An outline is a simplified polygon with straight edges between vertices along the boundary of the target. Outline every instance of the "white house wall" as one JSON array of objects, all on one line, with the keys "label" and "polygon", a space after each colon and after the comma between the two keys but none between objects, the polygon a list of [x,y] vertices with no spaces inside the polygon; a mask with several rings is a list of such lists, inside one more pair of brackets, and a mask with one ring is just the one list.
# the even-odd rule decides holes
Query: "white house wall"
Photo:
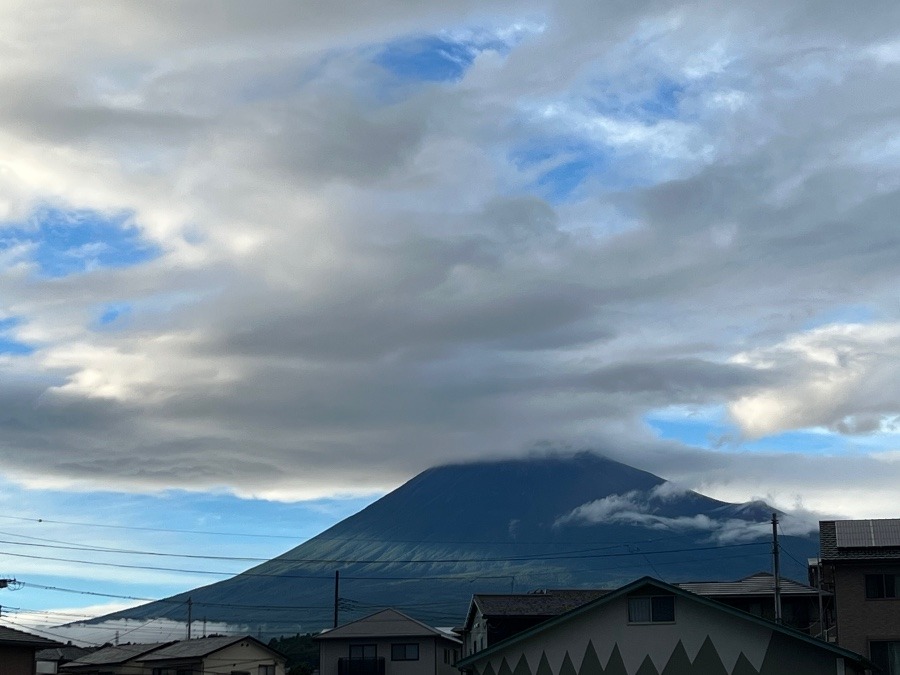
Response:
[{"label": "white house wall", "polygon": [[[350,641],[342,639],[322,640],[320,644],[320,675],[338,675],[338,659],[349,657],[349,644],[376,644],[377,658],[384,658],[386,675],[422,675],[428,673],[439,675],[458,675],[458,671],[453,664],[444,664],[444,647],[460,650],[459,644],[430,637],[395,637],[391,638],[366,639],[361,638]],[[419,659],[415,661],[391,661],[391,645],[400,643],[419,643]]]},{"label": "white house wall", "polygon": [[257,675],[259,665],[276,665],[275,675],[285,675],[284,661],[276,659],[269,651],[262,649],[256,642],[242,640],[216,652],[204,659],[204,673],[228,675],[233,671],[248,671],[253,675]]}]

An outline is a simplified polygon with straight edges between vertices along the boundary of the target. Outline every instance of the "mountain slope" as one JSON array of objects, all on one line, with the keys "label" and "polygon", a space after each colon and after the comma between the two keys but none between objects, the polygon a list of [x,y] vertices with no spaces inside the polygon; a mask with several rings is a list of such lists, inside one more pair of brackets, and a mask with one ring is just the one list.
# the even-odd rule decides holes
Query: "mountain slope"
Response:
[{"label": "mountain slope", "polygon": [[[586,452],[575,456],[501,461],[439,467],[424,472],[376,502],[288,552],[232,578],[106,617],[142,619],[164,615],[177,621],[186,619],[186,598],[191,597],[194,617],[243,625],[266,634],[283,634],[329,626],[332,620],[335,571],[341,574],[342,621],[364,615],[379,607],[393,606],[432,624],[449,625],[460,622],[472,592],[525,591],[543,587],[614,586],[647,573],[668,580],[733,579],[770,567],[769,510],[764,504],[732,505],[689,491],[679,491],[657,476]],[[784,537],[783,546],[799,562],[816,553],[816,541],[811,537]],[[805,574],[800,564],[791,569],[789,558],[785,569],[797,576]]]}]

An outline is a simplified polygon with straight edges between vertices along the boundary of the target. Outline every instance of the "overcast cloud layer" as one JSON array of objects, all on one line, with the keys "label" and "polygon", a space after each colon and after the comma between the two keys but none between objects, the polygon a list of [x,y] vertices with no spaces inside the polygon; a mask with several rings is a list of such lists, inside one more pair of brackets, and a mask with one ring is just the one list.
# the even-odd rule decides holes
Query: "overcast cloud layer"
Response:
[{"label": "overcast cloud layer", "polygon": [[[590,448],[722,498],[770,497],[826,511],[891,516],[900,472],[900,279],[900,4],[832,2],[593,2],[297,3],[265,3],[3,3],[0,7],[0,449],[4,478],[36,487],[137,490],[221,488],[278,499],[384,489],[435,463],[520,454],[539,448]],[[707,420],[728,432],[707,444],[658,434],[648,418]],[[831,439],[826,453],[791,446],[792,432]]]}]

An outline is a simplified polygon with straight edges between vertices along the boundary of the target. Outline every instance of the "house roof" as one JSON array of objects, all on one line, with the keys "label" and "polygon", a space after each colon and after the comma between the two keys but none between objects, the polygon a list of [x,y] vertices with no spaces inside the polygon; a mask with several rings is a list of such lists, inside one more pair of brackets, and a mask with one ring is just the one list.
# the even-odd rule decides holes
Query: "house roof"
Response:
[{"label": "house roof", "polygon": [[79,647],[71,645],[42,649],[36,652],[35,658],[39,661],[53,661],[59,663],[71,661],[93,652],[98,648],[91,647]]},{"label": "house roof", "polygon": [[[774,576],[767,572],[759,572],[736,581],[724,582],[686,582],[674,584],[680,588],[701,595],[711,597],[740,597],[753,596],[768,597],[774,595]],[[782,577],[779,582],[781,596],[806,596],[815,597],[820,592],[816,588]]]},{"label": "house roof", "polygon": [[320,640],[390,637],[416,637],[437,636],[447,640],[458,642],[458,640],[444,632],[418,621],[395,609],[389,608],[363,618],[324,632],[315,637]]},{"label": "house roof", "polygon": [[276,655],[281,656],[279,652],[272,649],[252,636],[243,635],[241,636],[225,636],[201,638],[175,642],[157,649],[143,657],[141,661],[146,662],[193,658],[202,658],[239,642],[246,641],[251,641],[260,647]]},{"label": "house roof", "polygon": [[565,623],[588,612],[601,608],[639,589],[650,587],[679,596],[713,609],[764,627],[830,652],[845,659],[871,667],[868,661],[862,656],[856,653],[817,639],[801,632],[734,608],[709,598],[702,596],[653,578],[646,576],[600,597],[595,600],[500,641],[483,650],[457,661],[457,667],[464,668],[475,662],[500,652],[518,643],[540,634],[548,629]]},{"label": "house roof", "polygon": [[610,592],[608,589],[549,589],[525,594],[473,594],[465,624],[465,629],[470,629],[477,610],[485,617],[553,617],[582,605]]},{"label": "house roof", "polygon": [[115,665],[124,663],[172,643],[173,642],[164,642],[160,643],[140,643],[109,646],[101,648],[93,652],[80,657],[68,663],[65,667],[74,667],[98,665]]},{"label": "house roof", "polygon": [[860,520],[819,521],[820,539],[820,552],[822,561],[839,560],[900,560],[900,519],[872,519]]},{"label": "house roof", "polygon": [[4,626],[0,626],[0,645],[15,646],[34,647],[40,649],[48,647],[59,646],[59,642],[29,633],[17,630]]}]

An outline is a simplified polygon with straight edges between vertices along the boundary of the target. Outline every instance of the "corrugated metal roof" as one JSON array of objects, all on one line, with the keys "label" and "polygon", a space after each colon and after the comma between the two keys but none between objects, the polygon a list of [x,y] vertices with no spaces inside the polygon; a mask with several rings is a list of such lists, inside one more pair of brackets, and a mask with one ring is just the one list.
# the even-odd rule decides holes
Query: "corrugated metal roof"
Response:
[{"label": "corrugated metal roof", "polygon": [[225,636],[202,638],[181,641],[173,643],[154,651],[140,660],[146,662],[190,658],[201,658],[241,641],[251,641],[256,644],[268,648],[254,638],[245,635],[243,636]]},{"label": "corrugated metal roof", "polygon": [[836,544],[840,548],[883,547],[891,547],[900,546],[900,519],[880,519],[878,520],[853,520],[835,521]]},{"label": "corrugated metal roof", "polygon": [[[774,576],[767,572],[760,572],[737,581],[725,582],[695,582],[677,583],[673,585],[691,592],[708,597],[745,596],[771,596],[774,592]],[[780,580],[780,591],[782,595],[795,595],[816,596],[818,593],[817,589],[783,577]]]}]

